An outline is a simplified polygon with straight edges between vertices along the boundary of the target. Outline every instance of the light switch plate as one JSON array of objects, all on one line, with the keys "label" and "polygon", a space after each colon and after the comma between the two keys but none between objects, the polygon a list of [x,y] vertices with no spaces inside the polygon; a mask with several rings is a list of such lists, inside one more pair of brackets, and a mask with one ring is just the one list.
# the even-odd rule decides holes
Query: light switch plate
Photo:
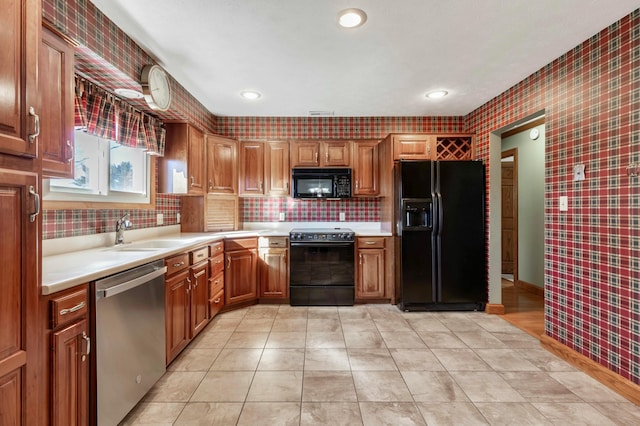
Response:
[{"label": "light switch plate", "polygon": [[285,212],[280,212],[279,215],[279,221],[285,221]]},{"label": "light switch plate", "polygon": [[568,211],[568,197],[566,196],[560,196],[559,199],[559,211]]},{"label": "light switch plate", "polygon": [[180,224],[181,220],[181,215],[182,214],[178,213],[176,215],[176,220],[177,224]]},{"label": "light switch plate", "polygon": [[341,221],[345,221],[345,214],[344,212],[340,212],[339,215],[339,220]]},{"label": "light switch plate", "polygon": [[163,215],[162,213],[158,213],[157,216],[157,225],[163,225],[164,221],[163,220]]}]

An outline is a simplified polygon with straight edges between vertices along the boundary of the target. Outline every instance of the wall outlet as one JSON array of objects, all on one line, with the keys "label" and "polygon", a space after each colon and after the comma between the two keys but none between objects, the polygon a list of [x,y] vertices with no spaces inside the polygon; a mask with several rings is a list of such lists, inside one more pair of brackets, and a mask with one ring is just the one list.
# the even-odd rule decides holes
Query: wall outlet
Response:
[{"label": "wall outlet", "polygon": [[285,212],[280,212],[279,215],[279,221],[285,221]]},{"label": "wall outlet", "polygon": [[163,225],[164,221],[163,219],[163,215],[162,213],[158,213],[157,216],[157,225]]},{"label": "wall outlet", "polygon": [[176,220],[177,224],[180,224],[181,222],[181,215],[182,214],[178,213],[176,215]]},{"label": "wall outlet", "polygon": [[568,211],[568,197],[566,196],[560,196],[559,199],[559,211]]},{"label": "wall outlet", "polygon": [[344,212],[340,212],[339,215],[339,220],[341,221],[345,221],[345,214]]}]

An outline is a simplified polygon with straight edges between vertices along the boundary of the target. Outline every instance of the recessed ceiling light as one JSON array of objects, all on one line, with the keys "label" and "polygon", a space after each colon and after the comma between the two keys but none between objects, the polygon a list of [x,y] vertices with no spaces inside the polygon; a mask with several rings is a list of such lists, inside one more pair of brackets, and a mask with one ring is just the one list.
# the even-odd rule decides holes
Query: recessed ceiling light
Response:
[{"label": "recessed ceiling light", "polygon": [[259,92],[250,90],[246,90],[241,92],[241,96],[246,99],[249,100],[255,100],[261,97],[261,95]]},{"label": "recessed ceiling light", "polygon": [[437,91],[433,91],[426,94],[426,98],[427,97],[431,99],[438,99],[443,97],[447,95],[448,93],[448,91],[444,90],[435,90]]},{"label": "recessed ceiling light", "polygon": [[366,14],[363,10],[355,8],[350,8],[341,11],[338,15],[338,21],[339,25],[345,28],[354,28],[358,27],[362,25],[366,22],[367,18]]},{"label": "recessed ceiling light", "polygon": [[115,94],[128,99],[139,99],[143,98],[143,93],[140,92],[136,90],[125,88],[118,88],[114,89]]}]

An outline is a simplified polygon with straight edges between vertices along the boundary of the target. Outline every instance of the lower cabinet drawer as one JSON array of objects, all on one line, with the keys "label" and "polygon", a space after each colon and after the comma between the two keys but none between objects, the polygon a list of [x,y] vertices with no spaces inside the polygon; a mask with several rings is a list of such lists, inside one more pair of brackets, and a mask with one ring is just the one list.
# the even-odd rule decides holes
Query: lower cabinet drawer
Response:
[{"label": "lower cabinet drawer", "polygon": [[212,318],[221,310],[224,305],[224,290],[222,290],[214,296],[209,300],[209,306],[210,318]]},{"label": "lower cabinet drawer", "polygon": [[213,276],[219,273],[224,271],[224,253],[220,253],[214,257],[209,259],[209,263],[210,273]]},{"label": "lower cabinet drawer", "polygon": [[208,294],[212,297],[223,290],[224,284],[224,274],[225,273],[221,272],[209,279],[209,292]]}]

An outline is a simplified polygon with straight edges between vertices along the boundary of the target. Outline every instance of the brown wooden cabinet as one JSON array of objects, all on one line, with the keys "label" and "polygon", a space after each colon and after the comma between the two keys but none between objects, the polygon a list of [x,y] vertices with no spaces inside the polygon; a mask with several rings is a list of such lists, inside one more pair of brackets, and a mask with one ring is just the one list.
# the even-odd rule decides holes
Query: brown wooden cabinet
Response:
[{"label": "brown wooden cabinet", "polygon": [[208,134],[206,137],[206,149],[207,159],[206,163],[207,173],[207,189],[209,193],[237,194],[238,172],[237,174],[238,148],[238,142],[235,140],[215,135]]},{"label": "brown wooden cabinet", "polygon": [[191,195],[203,195],[206,191],[206,163],[204,133],[192,125],[184,123],[168,123],[166,127],[166,144],[164,156],[158,159],[159,191],[163,193],[179,193]]},{"label": "brown wooden cabinet", "polygon": [[86,318],[78,322],[73,323],[58,331],[52,333],[52,425],[81,425],[88,424],[88,398],[89,394],[88,387],[89,380],[88,337],[88,322]]},{"label": "brown wooden cabinet", "polygon": [[34,213],[38,210],[36,198],[39,190],[39,179],[36,173],[4,169],[0,168],[0,232],[2,236],[0,243],[0,259],[2,259],[2,281],[0,319],[0,405],[3,424],[36,424],[37,410],[30,408],[37,406],[36,400],[38,395],[38,372],[43,355],[38,352],[38,342],[41,331],[38,327],[38,311],[40,256],[38,251],[40,219]]},{"label": "brown wooden cabinet", "polygon": [[353,144],[353,182],[352,184],[354,196],[375,196],[379,194],[379,184],[378,182],[379,176],[378,141],[355,141]]},{"label": "brown wooden cabinet", "polygon": [[289,295],[289,254],[287,237],[259,237],[259,268],[260,298],[269,299],[288,299]]},{"label": "brown wooden cabinet", "polygon": [[241,143],[240,166],[240,195],[247,195],[283,196],[290,194],[290,175],[289,146],[288,142],[276,141],[260,142],[246,141]]},{"label": "brown wooden cabinet", "polygon": [[43,177],[56,177],[73,178],[74,172],[74,47],[47,29],[43,28],[39,56],[39,67],[38,71],[41,130],[39,140],[41,145]]},{"label": "brown wooden cabinet", "polygon": [[79,286],[48,296],[43,305],[46,310],[43,316],[46,321],[45,332],[45,347],[49,348],[45,361],[48,365],[50,385],[50,398],[46,402],[50,408],[51,417],[49,423],[53,425],[81,425],[88,424],[89,398],[89,373],[91,341],[88,323],[89,300],[87,283]]},{"label": "brown wooden cabinet", "polygon": [[[0,62],[0,80],[2,84],[2,92],[0,106],[0,152],[27,157],[36,157],[38,150],[38,139],[35,135],[38,131],[39,124],[38,109],[37,75],[38,47],[40,43],[41,0],[0,0],[0,29],[0,43],[2,54]],[[19,382],[13,382],[16,386]]]},{"label": "brown wooden cabinet", "polygon": [[422,134],[403,134],[401,135],[391,135],[393,148],[393,160],[399,160],[403,159],[412,160],[431,160],[432,146],[434,140],[432,135]]},{"label": "brown wooden cabinet", "polygon": [[209,322],[209,245],[195,249],[188,253],[183,253],[164,259],[167,270],[165,282],[165,308],[166,354],[167,366]]},{"label": "brown wooden cabinet", "polygon": [[224,241],[219,241],[210,245],[209,274],[209,318],[213,318],[224,306]]},{"label": "brown wooden cabinet", "polygon": [[225,239],[224,247],[225,259],[225,282],[224,286],[225,306],[228,307],[235,304],[248,303],[256,300],[257,296],[257,238],[253,237],[249,238],[243,238]]},{"label": "brown wooden cabinet", "polygon": [[290,167],[290,151],[288,142],[270,141],[265,143],[265,154],[264,169],[266,186],[265,187],[265,195],[274,196],[285,196],[290,194],[290,178],[291,174]]},{"label": "brown wooden cabinet", "polygon": [[167,365],[186,347],[190,340],[190,307],[189,288],[190,282],[189,253],[182,253],[165,259],[165,264],[167,268],[165,283],[165,320],[166,350],[166,359]]},{"label": "brown wooden cabinet", "polygon": [[356,243],[356,260],[357,264],[356,271],[356,280],[355,299],[382,299],[386,297],[385,272],[385,237],[358,237]]},{"label": "brown wooden cabinet", "polygon": [[348,167],[351,165],[350,160],[350,141],[343,140],[329,141],[317,141],[296,141],[291,143],[291,167]]},{"label": "brown wooden cabinet", "polygon": [[188,290],[190,278],[190,270],[184,270],[166,279],[165,286],[166,344],[167,365],[186,347],[189,342],[190,317],[189,304],[189,294]]},{"label": "brown wooden cabinet", "polygon": [[206,259],[191,267],[191,273],[190,280],[191,287],[190,291],[191,295],[191,300],[190,309],[191,313],[190,338],[192,339],[207,325],[209,318],[208,310],[209,298],[209,294],[208,287],[209,283],[208,266],[208,260]]},{"label": "brown wooden cabinet", "polygon": [[239,191],[240,195],[264,195],[264,144],[261,142],[240,142],[240,180]]}]

